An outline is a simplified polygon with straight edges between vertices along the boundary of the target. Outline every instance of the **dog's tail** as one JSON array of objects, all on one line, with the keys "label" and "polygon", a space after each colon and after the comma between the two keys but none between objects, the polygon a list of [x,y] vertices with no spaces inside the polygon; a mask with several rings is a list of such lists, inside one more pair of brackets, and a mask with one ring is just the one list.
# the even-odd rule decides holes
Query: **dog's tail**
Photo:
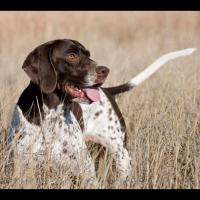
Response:
[{"label": "dog's tail", "polygon": [[179,57],[191,55],[191,54],[198,49],[195,48],[189,48],[178,51],[172,52],[171,52],[162,56],[149,66],[143,71],[133,78],[128,82],[124,84],[118,86],[105,88],[110,94],[115,95],[128,91],[136,86],[137,86],[147,79],[166,63],[171,60],[175,59]]}]

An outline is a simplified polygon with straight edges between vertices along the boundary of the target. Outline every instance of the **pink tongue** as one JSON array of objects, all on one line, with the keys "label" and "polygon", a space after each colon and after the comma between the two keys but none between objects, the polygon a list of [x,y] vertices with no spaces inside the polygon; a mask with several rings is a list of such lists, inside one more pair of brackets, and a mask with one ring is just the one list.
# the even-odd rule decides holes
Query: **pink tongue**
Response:
[{"label": "pink tongue", "polygon": [[82,90],[84,91],[86,95],[90,100],[95,102],[100,100],[100,95],[98,90],[96,89],[86,88]]}]

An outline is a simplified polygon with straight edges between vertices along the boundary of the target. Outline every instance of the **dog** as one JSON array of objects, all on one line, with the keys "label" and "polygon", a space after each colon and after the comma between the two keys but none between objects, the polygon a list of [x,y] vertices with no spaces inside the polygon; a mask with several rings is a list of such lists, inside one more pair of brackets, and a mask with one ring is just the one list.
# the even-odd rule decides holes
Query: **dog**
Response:
[{"label": "dog", "polygon": [[[90,141],[103,145],[114,158],[119,176],[115,184],[116,185],[127,183],[131,172],[131,159],[126,147],[126,141],[127,135],[125,122],[114,97],[119,94],[130,90],[145,80],[150,76],[169,60],[181,56],[189,55],[196,49],[189,49],[173,53],[173,55],[168,54],[155,63],[129,82],[116,87],[104,88],[102,86],[106,79],[109,73],[109,68],[104,66],[99,66],[90,57],[90,52],[81,44],[77,41],[69,39],[59,39],[42,44],[30,53],[25,60],[22,67],[30,79],[30,83],[22,93],[14,109],[9,135],[9,143],[15,141],[14,154],[22,156],[22,162],[25,155],[30,154],[39,162],[43,162],[48,154],[51,158],[52,164],[55,168],[61,165],[67,168],[74,175],[81,174],[89,188],[95,187],[97,180],[94,164],[85,142]],[[22,164],[27,165],[27,162]]]}]

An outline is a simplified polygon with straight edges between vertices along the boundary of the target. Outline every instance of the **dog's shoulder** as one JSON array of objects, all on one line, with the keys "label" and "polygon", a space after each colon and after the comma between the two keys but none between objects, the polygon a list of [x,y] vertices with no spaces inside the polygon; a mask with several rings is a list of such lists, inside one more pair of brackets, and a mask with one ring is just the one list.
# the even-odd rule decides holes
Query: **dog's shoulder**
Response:
[{"label": "dog's shoulder", "polygon": [[122,114],[120,110],[118,105],[117,104],[113,95],[105,88],[101,88],[103,92],[107,98],[108,100],[111,104],[114,111],[118,117],[119,120],[121,125],[122,129],[124,129],[125,132],[126,126],[126,125]]},{"label": "dog's shoulder", "polygon": [[8,133],[8,142],[11,142],[12,140],[15,136],[17,133],[21,137],[27,133],[32,134],[30,133],[38,132],[39,128],[37,125],[30,123],[29,122],[24,115],[23,112],[19,106],[20,105],[15,105],[12,116],[10,126]]}]

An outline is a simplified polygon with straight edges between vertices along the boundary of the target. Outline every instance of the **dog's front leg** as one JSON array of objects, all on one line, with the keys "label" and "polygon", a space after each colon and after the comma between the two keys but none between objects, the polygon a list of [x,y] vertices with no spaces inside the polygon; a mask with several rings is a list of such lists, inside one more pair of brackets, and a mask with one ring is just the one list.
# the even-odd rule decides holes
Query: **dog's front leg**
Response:
[{"label": "dog's front leg", "polygon": [[88,188],[93,189],[97,188],[97,179],[95,169],[94,161],[93,161],[91,156],[88,150],[89,149],[84,149],[82,153],[81,154],[81,162],[79,163],[82,163],[80,167],[80,172],[82,176],[83,180],[82,183],[84,188]]}]

